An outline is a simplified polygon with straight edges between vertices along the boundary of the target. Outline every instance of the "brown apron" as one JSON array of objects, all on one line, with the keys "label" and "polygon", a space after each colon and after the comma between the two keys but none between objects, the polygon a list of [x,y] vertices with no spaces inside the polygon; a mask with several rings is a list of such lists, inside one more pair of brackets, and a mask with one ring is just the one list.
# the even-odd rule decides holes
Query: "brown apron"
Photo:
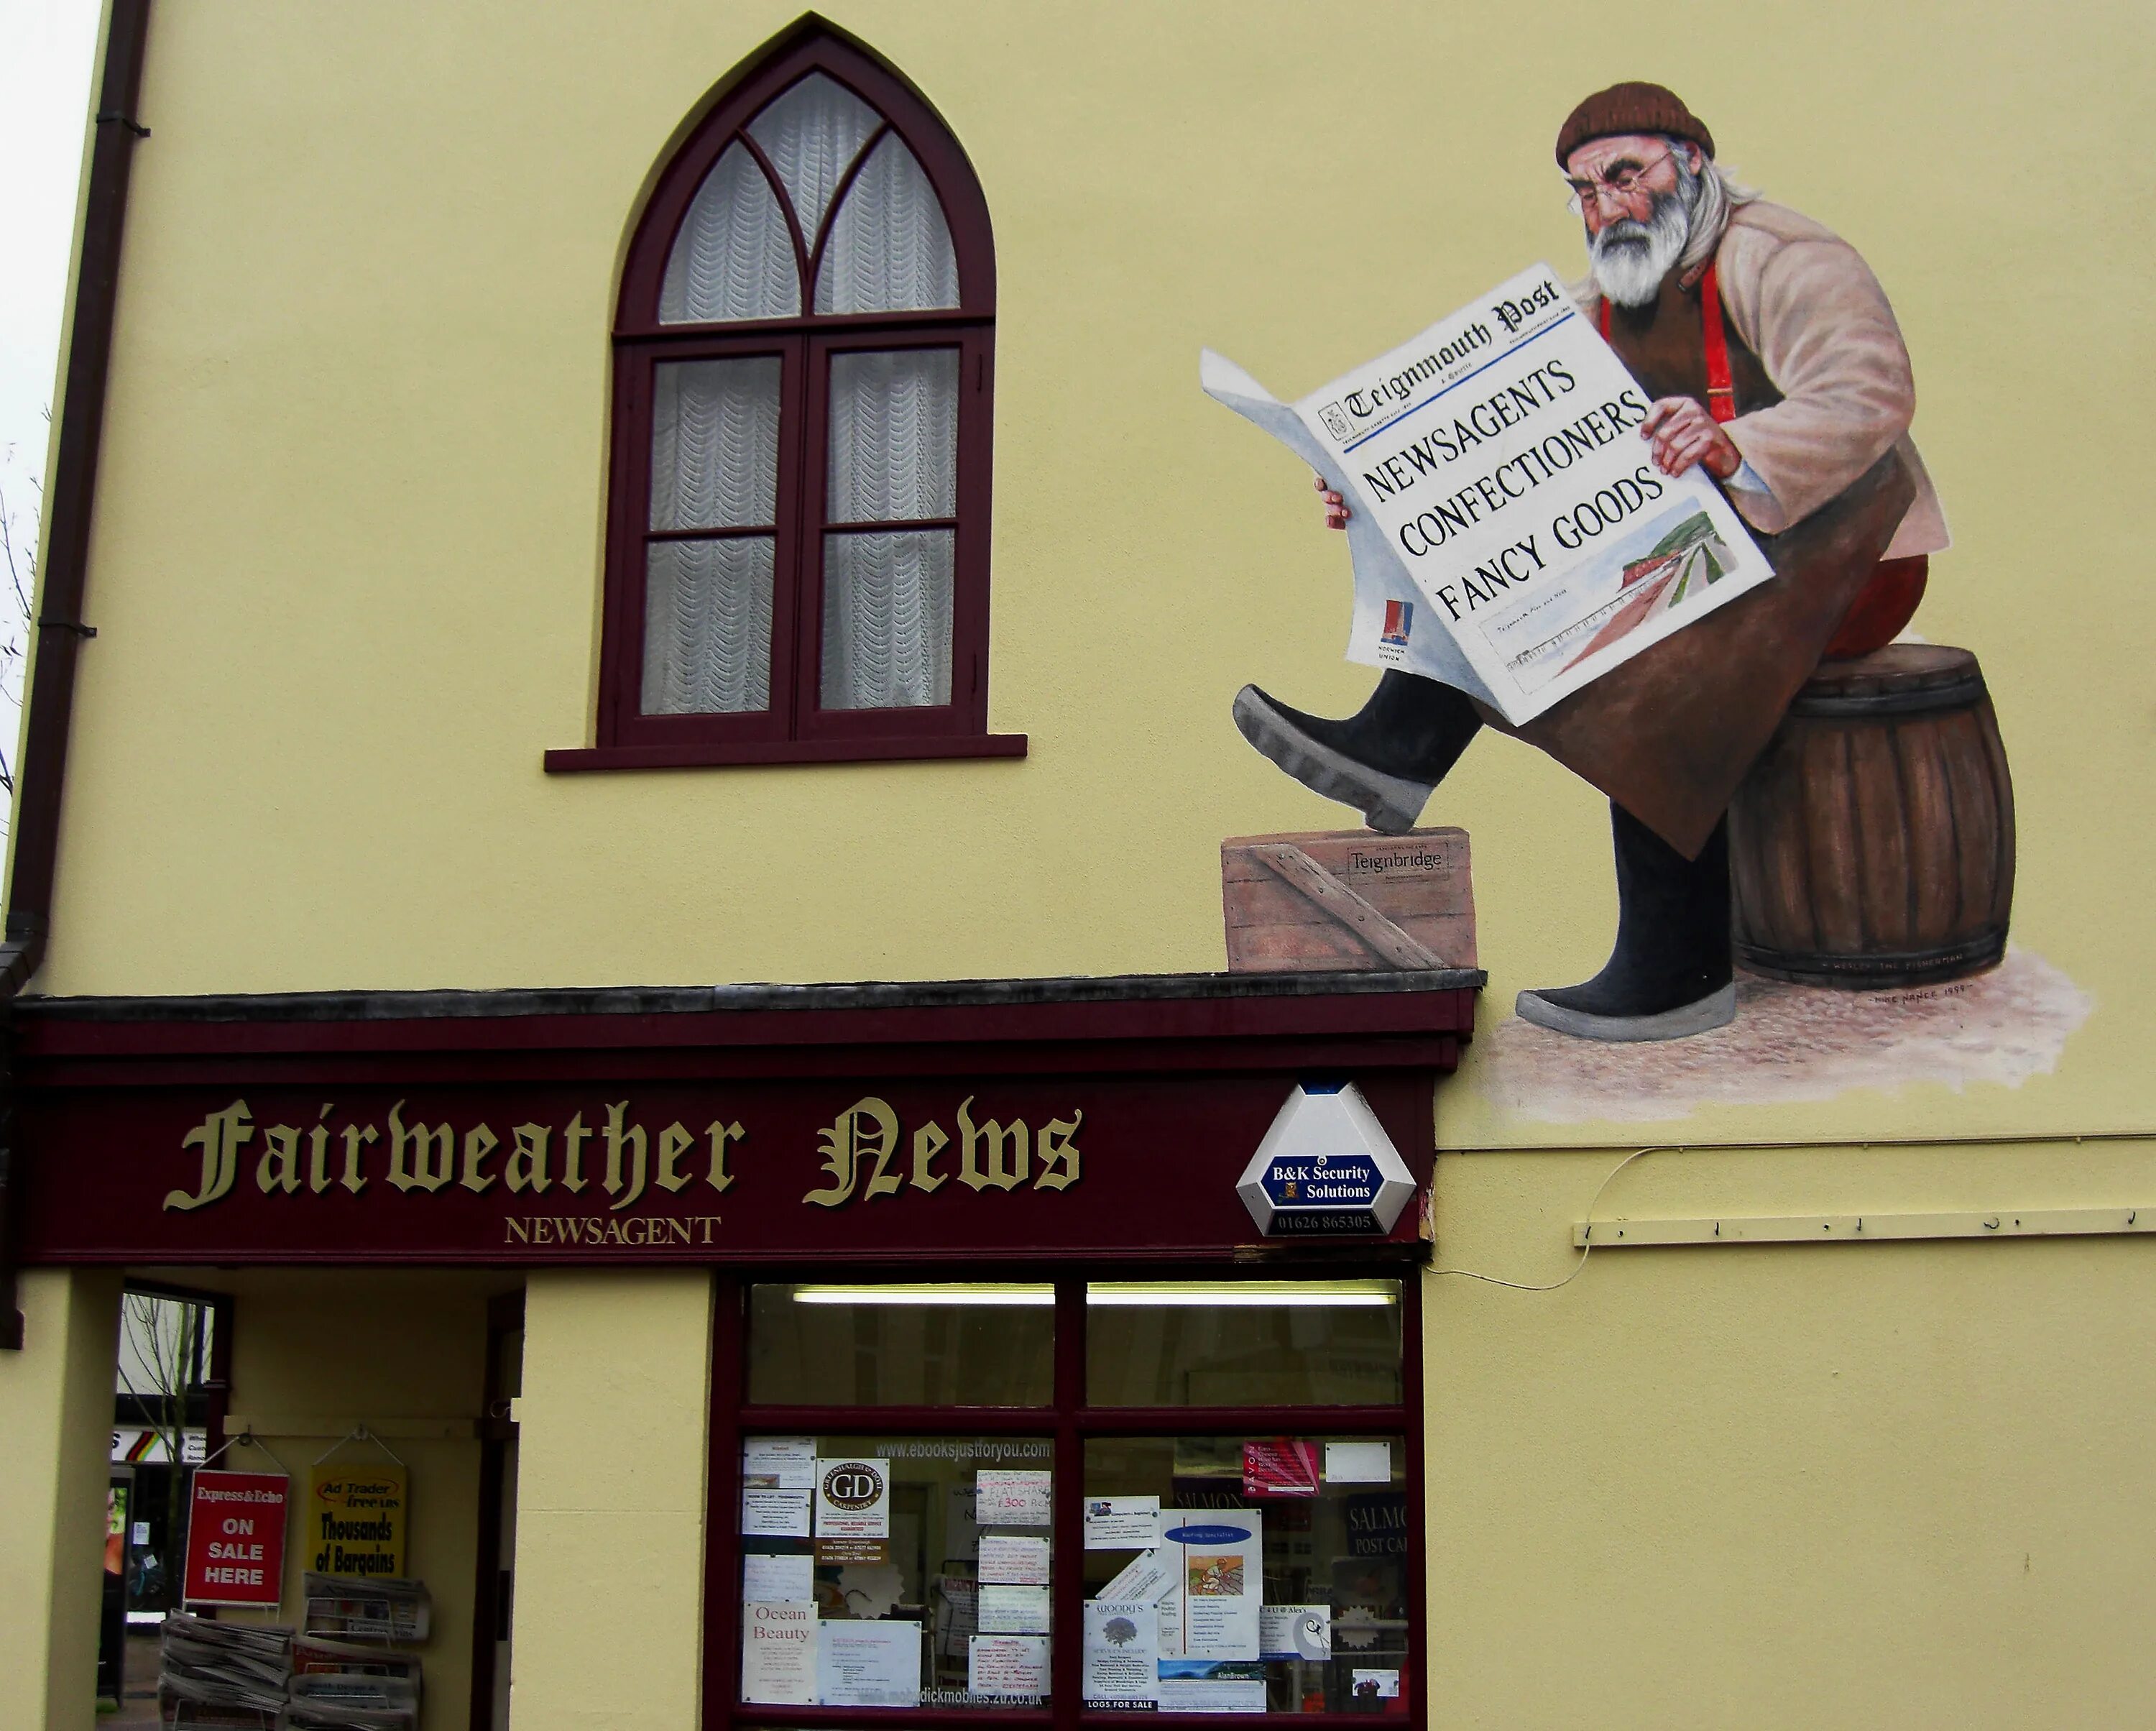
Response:
[{"label": "brown apron", "polygon": [[[1687,857],[1695,858],[1870,578],[1914,497],[1914,482],[1891,449],[1840,495],[1779,536],[1755,536],[1776,574],[1766,583],[1664,639],[1517,728],[1478,704],[1486,722],[1539,747],[1630,811]],[[1676,395],[1708,403],[1707,362],[1698,290],[1684,288],[1673,271],[1650,306],[1613,309],[1608,338],[1650,401]],[[1723,319],[1737,412],[1750,412],[1781,400],[1761,362]]]}]

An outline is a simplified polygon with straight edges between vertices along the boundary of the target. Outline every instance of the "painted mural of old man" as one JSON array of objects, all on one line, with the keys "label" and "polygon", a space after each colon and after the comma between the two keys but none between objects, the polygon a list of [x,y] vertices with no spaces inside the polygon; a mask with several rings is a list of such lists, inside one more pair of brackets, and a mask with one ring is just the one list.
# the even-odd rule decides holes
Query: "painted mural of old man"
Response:
[{"label": "painted mural of old man", "polygon": [[[1864,654],[1888,642],[1907,624],[1924,589],[1928,556],[1948,545],[1941,506],[1907,434],[1916,402],[1910,360],[1887,297],[1856,251],[1817,223],[1745,189],[1716,164],[1712,133],[1671,90],[1627,82],[1588,97],[1563,121],[1555,152],[1584,229],[1590,274],[1574,295],[1652,400],[1640,433],[1664,474],[1703,466],[1760,538],[1776,578],[1615,670],[1517,731],[1610,794],[1620,917],[1609,962],[1585,984],[1521,993],[1521,1016],[1566,1033],[1607,1040],[1677,1038],[1727,1023],[1735,1013],[1726,809],[1738,783],[1821,659]],[[1304,714],[1248,686],[1235,701],[1236,726],[1257,749],[1316,792],[1353,806],[1378,830],[1404,831],[1481,727],[1498,720],[1450,686],[1389,670],[1361,711],[1340,722]],[[1319,478],[1328,523],[1344,526],[1348,509]]]}]

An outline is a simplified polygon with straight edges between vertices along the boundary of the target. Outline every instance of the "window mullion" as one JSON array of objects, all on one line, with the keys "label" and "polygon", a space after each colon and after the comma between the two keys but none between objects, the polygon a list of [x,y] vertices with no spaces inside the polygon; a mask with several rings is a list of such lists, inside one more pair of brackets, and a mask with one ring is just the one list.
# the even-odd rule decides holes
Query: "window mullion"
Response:
[{"label": "window mullion", "polygon": [[824,529],[829,476],[829,345],[811,336],[799,340],[802,379],[797,449],[796,549],[791,565],[793,585],[792,660],[788,727],[789,738],[803,737],[819,696]]},{"label": "window mullion", "polygon": [[1086,1282],[1066,1277],[1056,1282],[1054,1384],[1055,1428],[1053,1466],[1050,1677],[1050,1703],[1056,1731],[1074,1731],[1082,1711],[1084,1606],[1083,1530],[1084,1441],[1079,1418],[1086,1397]]}]

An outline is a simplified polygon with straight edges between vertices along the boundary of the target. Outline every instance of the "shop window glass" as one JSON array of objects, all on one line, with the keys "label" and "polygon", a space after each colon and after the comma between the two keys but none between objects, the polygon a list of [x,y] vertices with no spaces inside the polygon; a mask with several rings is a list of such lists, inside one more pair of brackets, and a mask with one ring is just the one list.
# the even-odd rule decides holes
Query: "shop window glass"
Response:
[{"label": "shop window glass", "polygon": [[1053,1287],[1045,1284],[884,1284],[757,1285],[750,1297],[749,1397],[755,1404],[779,1405],[1030,1406],[1047,1405],[1052,1396]]},{"label": "shop window glass", "polygon": [[716,1682],[710,1722],[743,1731],[788,1725],[797,1708],[824,1726],[896,1708],[956,1724],[978,1713],[1030,1713],[1033,1726],[1075,1731],[1125,1712],[1409,1714],[1416,1698],[1416,1417],[1406,1403],[1404,1284],[1391,1279],[1098,1281],[759,1282],[721,1310],[721,1334],[740,1326],[738,1425],[713,1461],[715,1509],[734,1505],[735,1531],[713,1535],[712,1638],[734,1666]]},{"label": "shop window glass", "polygon": [[[1158,1710],[1293,1713],[1404,1711],[1409,1631],[1406,1453],[1403,1437],[1188,1436],[1168,1438],[1102,1437],[1086,1443],[1083,1494],[1089,1509],[1108,1499],[1158,1498],[1162,1542],[1152,1550],[1087,1548],[1082,1559],[1084,1591],[1097,1641],[1113,1622],[1132,1626],[1122,1644],[1136,1657],[1155,1654]],[[1116,1669],[1101,1662],[1091,1667],[1089,1690],[1113,1685]],[[1140,1704],[1101,1694],[1089,1706]],[[1137,1679],[1143,1664],[1121,1667]]]},{"label": "shop window glass", "polygon": [[1088,1287],[1087,1398],[1096,1407],[1387,1405],[1402,1400],[1400,1292],[1397,1281],[1096,1282]]},{"label": "shop window glass", "polygon": [[1045,1437],[824,1436],[750,1437],[742,1446],[741,1701],[748,1704],[1004,1709],[1040,1706],[1047,1699],[1053,1441]]}]

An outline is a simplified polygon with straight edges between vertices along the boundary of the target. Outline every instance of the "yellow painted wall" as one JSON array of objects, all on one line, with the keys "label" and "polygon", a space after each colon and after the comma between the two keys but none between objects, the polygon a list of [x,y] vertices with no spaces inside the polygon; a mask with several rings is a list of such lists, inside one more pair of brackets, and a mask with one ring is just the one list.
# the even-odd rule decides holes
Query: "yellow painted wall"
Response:
[{"label": "yellow painted wall", "polygon": [[0,1353],[0,1461],[5,1461],[6,1482],[0,1492],[0,1723],[24,1731],[85,1731],[96,1722],[96,1667],[119,1311],[119,1278],[104,1271],[42,1270],[23,1274],[16,1300],[26,1323],[24,1350]]},{"label": "yellow painted wall", "polygon": [[701,1722],[703,1554],[712,1282],[705,1271],[659,1273],[535,1272],[527,1286],[523,1391],[519,1405],[520,1478],[511,1714],[516,1731],[690,1731]]},{"label": "yellow painted wall", "polygon": [[[406,1572],[426,1582],[434,1604],[431,1636],[414,1649],[424,1662],[424,1731],[462,1731],[469,1724],[480,1446],[475,1436],[484,1397],[488,1297],[518,1286],[514,1273],[388,1271],[359,1273],[268,1270],[224,1272],[207,1282],[198,1270],[186,1271],[187,1284],[234,1292],[232,1413],[263,1424],[269,1453],[236,1446],[220,1463],[248,1471],[288,1470],[293,1480],[292,1526],[285,1557],[284,1605],[279,1612],[223,1612],[252,1621],[298,1623],[307,1554],[301,1530],[310,1469],[334,1441],[323,1420],[390,1426],[395,1420],[454,1420],[467,1434],[450,1439],[393,1436],[388,1445],[407,1466],[409,1502]],[[356,1465],[386,1460],[373,1445],[351,1443],[332,1458]]]},{"label": "yellow painted wall", "polygon": [[[1561,1291],[1528,1293],[1442,1274],[1425,1279],[1431,1719],[1435,1726],[1711,1728],[2126,1726],[2148,1715],[2141,1613],[2156,1592],[2149,1518],[2156,1466],[2145,1438],[2156,1383],[2147,1348],[2156,1265],[2138,1240],[1601,1250]],[[1893,1153],[1653,1154],[1612,1184],[1599,1215],[1966,1208],[2000,1194],[2063,1205],[2147,1194],[2148,1150],[2097,1152],[2069,1179],[2056,1148],[1987,1150],[1948,1164]],[[1614,1163],[1605,1152],[1441,1157],[1440,1262],[1526,1282],[1555,1282],[1574,1267],[1568,1233]]]},{"label": "yellow painted wall", "polygon": [[[2133,1025],[2149,1004],[2151,922],[2127,916],[2156,861],[2136,806],[2152,765],[2145,675],[2152,426],[2138,388],[2153,357],[2139,115],[2156,44],[2129,5],[1663,7],[1645,44],[1574,0],[1548,8],[1060,4],[862,0],[837,18],[891,56],[939,105],[976,162],[996,222],[1000,275],[992,724],[1033,738],[1026,762],[545,777],[542,751],[590,739],[611,294],[626,223],[657,152],[711,82],[796,14],[788,4],[627,0],[616,6],[167,7],[151,29],[102,484],[52,955],[40,984],[60,993],[1045,974],[1219,966],[1219,838],[1337,821],[1233,735],[1225,706],[1246,678],[1334,711],[1357,702],[1369,675],[1342,663],[1346,568],[1291,460],[1197,392],[1195,352],[1209,342],[1286,392],[1308,388],[1537,256],[1579,265],[1548,144],[1571,101],[1609,76],[1652,71],[1710,118],[1727,163],[1851,238],[1893,292],[1921,379],[1917,431],[1956,528],[1920,625],[1983,655],[2020,781],[2020,937],[2094,991],[2101,1009],[2054,1077],[1981,1102],[1982,1121],[2133,1122],[2148,1102]],[[1608,939],[1607,853],[1598,797],[1527,749],[1486,741],[1430,810],[1474,834],[1490,1004],[1592,969]]]}]

